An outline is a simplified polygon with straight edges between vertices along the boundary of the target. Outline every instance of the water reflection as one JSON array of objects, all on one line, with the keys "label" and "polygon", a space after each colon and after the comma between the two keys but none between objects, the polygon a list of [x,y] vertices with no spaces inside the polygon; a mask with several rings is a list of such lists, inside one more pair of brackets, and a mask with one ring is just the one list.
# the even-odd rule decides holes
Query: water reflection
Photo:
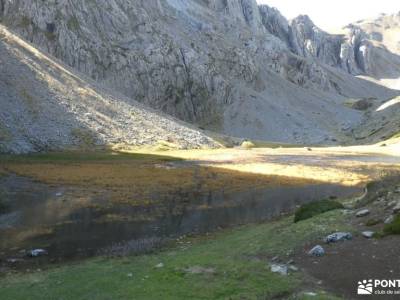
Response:
[{"label": "water reflection", "polygon": [[0,179],[3,192],[10,201],[9,210],[0,217],[0,257],[5,258],[13,256],[22,249],[44,248],[48,250],[50,259],[60,259],[90,256],[98,253],[99,249],[124,241],[157,239],[165,237],[173,237],[189,233],[203,233],[212,231],[218,228],[261,221],[274,217],[291,210],[298,204],[330,197],[344,197],[358,193],[361,189],[330,184],[314,184],[294,187],[290,186],[249,189],[239,192],[226,192],[225,189],[205,191],[203,187],[193,191],[185,191],[179,188],[173,193],[161,195],[154,191],[146,203],[134,205],[122,204],[110,204],[108,191],[92,191],[82,190],[78,187],[65,187],[48,185],[13,175]]}]

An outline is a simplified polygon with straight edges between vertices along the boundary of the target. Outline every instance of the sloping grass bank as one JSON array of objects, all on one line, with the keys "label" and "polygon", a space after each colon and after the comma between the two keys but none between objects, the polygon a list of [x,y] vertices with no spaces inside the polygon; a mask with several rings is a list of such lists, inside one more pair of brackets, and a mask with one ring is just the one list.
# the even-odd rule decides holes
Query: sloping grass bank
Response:
[{"label": "sloping grass bank", "polygon": [[[26,300],[31,299],[74,299],[97,299],[223,299],[310,299],[304,292],[313,290],[309,285],[305,288],[302,273],[296,272],[284,277],[270,272],[269,259],[277,255],[283,260],[288,259],[293,251],[308,241],[318,239],[334,230],[348,230],[344,214],[339,210],[328,212],[298,223],[293,223],[293,216],[261,224],[248,225],[234,229],[228,229],[205,237],[189,238],[179,240],[167,249],[156,254],[118,258],[95,258],[75,264],[56,267],[46,271],[25,274],[9,275],[0,279],[0,299]],[[320,292],[314,299],[335,299]]]}]

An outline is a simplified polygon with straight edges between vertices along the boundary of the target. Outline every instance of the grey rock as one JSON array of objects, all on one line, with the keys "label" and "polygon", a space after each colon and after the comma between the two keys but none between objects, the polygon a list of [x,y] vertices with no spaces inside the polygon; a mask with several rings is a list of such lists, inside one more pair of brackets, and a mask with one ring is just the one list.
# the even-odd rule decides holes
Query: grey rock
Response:
[{"label": "grey rock", "polygon": [[291,265],[288,267],[290,271],[297,272],[299,271],[299,268],[293,265]]},{"label": "grey rock", "polygon": [[284,276],[288,275],[288,267],[286,265],[280,264],[272,264],[270,268],[271,272],[275,273],[279,273],[280,275],[284,275]]},{"label": "grey rock", "polygon": [[287,263],[287,265],[291,265],[295,264],[295,261],[292,259],[290,259]]},{"label": "grey rock", "polygon": [[384,224],[389,224],[393,222],[394,220],[394,215],[392,215],[388,216],[384,221]]},{"label": "grey rock", "polygon": [[273,261],[278,261],[279,260],[279,256],[274,256],[271,260],[271,261],[275,262]]},{"label": "grey rock", "polygon": [[369,209],[365,209],[358,211],[356,214],[357,217],[364,217],[370,214],[370,213]]},{"label": "grey rock", "polygon": [[397,214],[398,213],[400,212],[400,202],[396,202],[398,203],[393,207],[393,213]]},{"label": "grey rock", "polygon": [[352,234],[348,232],[338,232],[329,235],[325,238],[325,242],[329,244],[329,243],[333,243],[347,240],[351,240],[352,238]]},{"label": "grey rock", "polygon": [[33,258],[47,255],[49,253],[46,250],[42,249],[33,249],[28,252],[28,256],[33,257]]},{"label": "grey rock", "polygon": [[301,15],[291,21],[290,32],[290,41],[293,51],[297,54],[309,58],[317,58],[322,62],[334,66],[338,66],[341,61],[339,55],[342,42],[342,37],[328,34],[320,29],[311,21],[309,17],[305,15]]},{"label": "grey rock", "polygon": [[6,260],[6,262],[12,264],[16,264],[24,261],[22,260],[24,259],[16,258],[10,258]]},{"label": "grey rock", "polygon": [[318,294],[314,292],[305,292],[304,295],[311,297],[316,297]]},{"label": "grey rock", "polygon": [[367,238],[369,239],[373,237],[375,233],[372,231],[366,231],[362,232],[363,237]]},{"label": "grey rock", "polygon": [[313,256],[320,257],[325,255],[325,251],[323,247],[319,245],[318,245],[314,247],[307,253],[311,256]]}]

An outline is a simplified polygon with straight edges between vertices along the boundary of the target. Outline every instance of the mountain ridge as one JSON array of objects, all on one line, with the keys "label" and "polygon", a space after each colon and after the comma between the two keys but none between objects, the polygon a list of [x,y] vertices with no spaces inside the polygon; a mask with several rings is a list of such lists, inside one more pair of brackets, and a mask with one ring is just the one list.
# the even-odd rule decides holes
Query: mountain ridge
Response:
[{"label": "mountain ridge", "polygon": [[[255,0],[214,1],[194,0],[152,0],[144,2],[136,0],[86,1],[49,1],[45,4],[37,0],[2,0],[2,13],[0,19],[3,24],[44,51],[49,53],[103,85],[118,91],[128,97],[124,100],[128,103],[133,99],[186,121],[225,134],[245,138],[304,144],[331,144],[351,141],[352,135],[351,130],[362,125],[369,116],[362,111],[351,108],[346,103],[350,101],[368,101],[362,99],[375,99],[375,107],[399,94],[395,91],[355,75],[364,74],[360,68],[360,61],[368,63],[367,56],[359,56],[359,47],[347,41],[344,35],[332,35],[317,29],[309,18],[303,17],[288,22],[277,10],[264,5],[258,6]],[[347,59],[338,61],[338,53]],[[354,41],[362,36],[355,34]],[[369,52],[375,53],[373,46]]]}]

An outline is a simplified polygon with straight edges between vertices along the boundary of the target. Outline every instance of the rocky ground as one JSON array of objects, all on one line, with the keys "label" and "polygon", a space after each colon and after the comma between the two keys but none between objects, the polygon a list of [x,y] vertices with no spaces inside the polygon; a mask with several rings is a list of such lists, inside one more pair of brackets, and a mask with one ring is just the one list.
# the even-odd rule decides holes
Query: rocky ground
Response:
[{"label": "rocky ground", "polygon": [[[351,225],[352,231],[352,238],[343,240],[335,243],[327,244],[321,240],[308,243],[299,251],[295,260],[299,262],[301,268],[308,274],[319,280],[321,285],[333,292],[341,294],[350,299],[355,298],[356,282],[368,279],[395,279],[400,272],[398,245],[400,240],[398,236],[380,236],[383,232],[383,226],[392,222],[400,210],[400,179],[397,175],[370,185],[365,196],[351,205],[352,209],[345,212],[349,217],[348,221]],[[326,254],[321,257],[313,257],[306,254],[316,243],[322,244]],[[382,295],[381,299],[398,299],[397,295]],[[381,297],[374,295],[377,299]]]},{"label": "rocky ground", "polygon": [[64,65],[55,59],[40,52],[0,25],[0,101],[2,108],[0,112],[0,152],[21,153],[72,148],[82,148],[86,149],[122,143],[127,145],[148,146],[162,149],[216,147],[219,144],[198,129],[171,117],[134,102],[115,92],[103,88],[98,84]]}]

